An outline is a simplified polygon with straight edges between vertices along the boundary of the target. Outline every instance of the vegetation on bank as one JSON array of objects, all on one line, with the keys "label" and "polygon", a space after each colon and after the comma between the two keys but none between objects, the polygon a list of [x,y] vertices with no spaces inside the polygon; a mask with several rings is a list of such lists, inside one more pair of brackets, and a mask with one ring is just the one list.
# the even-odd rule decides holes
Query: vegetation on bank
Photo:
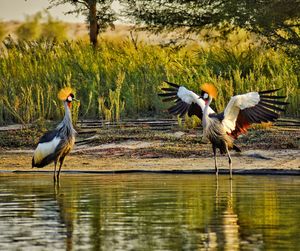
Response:
[{"label": "vegetation on bank", "polygon": [[[85,152],[92,153],[95,151],[94,146],[100,146],[104,144],[115,143],[116,145],[108,146],[101,151],[97,153],[97,157],[118,157],[122,156],[127,157],[148,157],[152,158],[159,157],[206,157],[212,154],[210,143],[202,139],[202,133],[201,129],[185,129],[175,126],[167,130],[155,129],[141,125],[140,126],[122,127],[105,127],[100,129],[86,130],[78,127],[79,133],[76,138],[76,143],[77,147],[84,146]],[[273,128],[251,130],[245,135],[239,138],[236,143],[242,150],[259,149],[269,150],[284,149],[300,149],[300,131],[289,128]],[[40,126],[36,126],[20,130],[0,131],[0,149],[7,150],[19,148],[26,149],[35,147],[40,137],[45,133],[46,129]],[[130,142],[143,142],[149,145],[141,148],[135,148],[127,147]],[[53,128],[54,124],[46,126]]]},{"label": "vegetation on bank", "polygon": [[183,47],[166,47],[133,41],[127,38],[113,39],[106,38],[102,39],[97,49],[83,42],[23,41],[16,42],[11,39],[6,39],[0,53],[0,124],[15,122],[28,123],[46,119],[57,119],[62,116],[63,108],[56,95],[59,89],[64,86],[69,85],[75,89],[76,95],[80,100],[80,106],[75,106],[74,112],[75,118],[102,118],[110,120],[117,120],[121,117],[128,117],[133,118],[151,116],[164,116],[166,107],[157,95],[165,80],[185,85],[198,92],[201,84],[205,82],[215,83],[219,92],[219,96],[215,103],[217,110],[223,109],[232,95],[248,91],[270,89],[283,87],[282,93],[287,94],[289,104],[286,112],[287,116],[299,116],[299,77],[295,71],[293,62],[283,53],[265,47],[257,43],[250,43],[246,35],[237,34],[225,42],[215,42],[207,46],[202,46],[197,43],[187,45]]}]

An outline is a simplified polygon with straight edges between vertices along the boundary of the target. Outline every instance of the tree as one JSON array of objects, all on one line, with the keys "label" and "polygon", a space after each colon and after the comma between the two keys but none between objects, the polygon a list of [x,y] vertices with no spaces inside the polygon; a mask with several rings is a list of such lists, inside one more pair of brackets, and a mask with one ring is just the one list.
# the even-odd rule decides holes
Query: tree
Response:
[{"label": "tree", "polygon": [[109,26],[113,26],[113,23],[116,19],[116,14],[112,7],[113,0],[49,0],[50,4],[50,7],[61,5],[69,3],[75,8],[65,13],[68,14],[81,14],[86,16],[88,25],[89,25],[89,31],[90,41],[95,47],[97,44],[97,37],[100,31],[104,30]]},{"label": "tree", "polygon": [[44,22],[42,25],[41,38],[48,40],[53,40],[62,41],[67,39],[67,30],[68,28],[66,24],[53,18],[48,12],[46,12],[47,16],[47,22]]},{"label": "tree", "polygon": [[153,0],[149,1],[145,0],[121,0],[126,6],[126,15],[134,17],[134,20],[140,24],[144,24],[148,25],[153,29],[159,31],[167,29],[174,29],[184,27],[186,32],[198,32],[204,28],[212,28],[224,31],[228,31],[235,27],[240,27],[259,34],[265,37],[268,42],[273,46],[282,45],[289,45],[300,46],[300,0]]},{"label": "tree", "polygon": [[41,31],[41,27],[40,22],[42,18],[42,14],[43,13],[39,12],[32,16],[26,16],[26,19],[24,23],[23,23],[17,28],[16,33],[18,37],[18,39],[25,40],[31,40],[38,39],[40,35]]},{"label": "tree", "polygon": [[25,21],[17,28],[16,33],[19,40],[27,40],[27,41],[40,39],[53,40],[62,41],[67,38],[67,27],[64,23],[57,20],[52,17],[46,10],[45,12],[38,12],[31,16],[27,16]]}]

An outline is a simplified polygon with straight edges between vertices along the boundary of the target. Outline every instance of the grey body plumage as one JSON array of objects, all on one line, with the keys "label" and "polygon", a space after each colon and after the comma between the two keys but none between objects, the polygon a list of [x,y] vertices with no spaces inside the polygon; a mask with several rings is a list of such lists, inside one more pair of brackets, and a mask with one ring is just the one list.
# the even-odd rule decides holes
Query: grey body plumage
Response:
[{"label": "grey body plumage", "polygon": [[[70,108],[74,95],[71,93],[67,100],[64,101],[65,114],[63,119],[56,129],[48,132],[41,137],[32,159],[32,167],[36,167],[41,168],[53,162],[54,162],[54,180],[59,179],[59,174],[65,158],[68,153],[70,152],[74,145],[75,141],[75,136],[76,132],[73,127],[72,122],[72,118]],[[56,176],[56,166],[58,161],[59,163],[59,168]]]},{"label": "grey body plumage", "polygon": [[209,139],[209,140],[215,148],[219,149],[221,154],[227,153],[226,152],[226,144],[227,146],[230,151],[233,147],[233,140],[226,132],[220,121],[216,118],[212,118],[209,124],[209,126],[204,127],[203,135],[207,138]]},{"label": "grey body plumage", "polygon": [[[242,152],[241,151],[234,143],[234,139],[230,136],[229,136],[224,127],[222,123],[222,116],[217,116],[217,114],[211,114],[211,116],[207,115],[206,123],[203,127],[203,135],[211,142],[214,156],[215,166],[215,172],[217,176],[219,171],[218,169],[217,160],[216,154],[217,156],[217,148],[218,150],[219,148],[220,154],[227,154],[228,156],[230,174],[230,178],[232,178],[232,160],[229,151],[233,149],[238,152]],[[206,115],[205,111],[203,117]]]}]

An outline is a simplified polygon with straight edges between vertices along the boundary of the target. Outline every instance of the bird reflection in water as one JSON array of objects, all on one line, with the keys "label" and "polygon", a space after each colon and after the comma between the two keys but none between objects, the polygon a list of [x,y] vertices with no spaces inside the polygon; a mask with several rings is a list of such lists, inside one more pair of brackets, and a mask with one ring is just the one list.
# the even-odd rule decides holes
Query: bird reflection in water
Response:
[{"label": "bird reflection in water", "polygon": [[224,239],[224,250],[238,250],[240,249],[239,240],[239,234],[238,215],[234,212],[233,203],[233,202],[232,179],[231,181],[230,179],[230,186],[229,184],[230,190],[227,197],[227,206],[225,210],[223,211],[222,216],[223,229]]},{"label": "bird reflection in water", "polygon": [[73,239],[74,225],[74,221],[76,217],[76,213],[74,210],[74,204],[73,206],[74,201],[72,200],[66,200],[64,194],[61,190],[60,184],[58,179],[58,181],[54,183],[54,196],[56,201],[59,208],[59,219],[61,224],[65,226],[65,239],[66,251],[70,251],[73,250]]},{"label": "bird reflection in water", "polygon": [[[209,228],[207,235],[207,241],[205,246],[209,250],[214,250],[221,246],[223,250],[228,250],[232,251],[240,249],[240,238],[238,220],[238,215],[234,212],[233,193],[232,179],[228,180],[229,184],[228,189],[225,196],[221,195],[222,193],[219,188],[219,178],[220,177],[216,176],[215,181],[215,209],[217,222],[212,222]],[[223,183],[221,187],[222,188],[226,187]],[[224,207],[224,205],[224,198],[226,203]]]}]

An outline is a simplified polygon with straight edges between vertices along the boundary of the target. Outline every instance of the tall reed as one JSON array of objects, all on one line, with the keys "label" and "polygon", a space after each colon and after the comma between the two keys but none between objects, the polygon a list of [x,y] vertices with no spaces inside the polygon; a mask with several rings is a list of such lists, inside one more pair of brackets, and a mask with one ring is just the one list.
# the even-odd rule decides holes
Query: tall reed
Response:
[{"label": "tall reed", "polygon": [[100,41],[99,47],[95,49],[83,42],[65,42],[61,43],[45,41],[25,42],[21,41],[17,43],[11,40],[6,40],[0,54],[0,124],[15,122],[27,123],[42,119],[58,119],[61,115],[61,105],[57,99],[57,90],[66,85],[71,85],[76,91],[77,97],[81,100],[78,112],[79,118],[97,118],[104,115],[104,107],[111,111],[111,115],[105,118],[112,120],[118,120],[122,117],[129,117],[133,118],[151,116],[165,116],[164,109],[166,108],[157,95],[165,80],[185,85],[198,92],[201,83],[210,82],[215,84],[219,92],[219,97],[215,103],[215,107],[219,110],[224,108],[231,95],[247,91],[283,87],[282,93],[286,93],[290,102],[286,114],[290,116],[300,116],[299,101],[298,75],[293,69],[293,64],[285,54],[257,45],[238,47],[211,46],[204,49],[197,45],[190,45],[182,48],[162,47],[141,42],[134,43],[128,39],[117,39],[111,40],[107,38]]}]

